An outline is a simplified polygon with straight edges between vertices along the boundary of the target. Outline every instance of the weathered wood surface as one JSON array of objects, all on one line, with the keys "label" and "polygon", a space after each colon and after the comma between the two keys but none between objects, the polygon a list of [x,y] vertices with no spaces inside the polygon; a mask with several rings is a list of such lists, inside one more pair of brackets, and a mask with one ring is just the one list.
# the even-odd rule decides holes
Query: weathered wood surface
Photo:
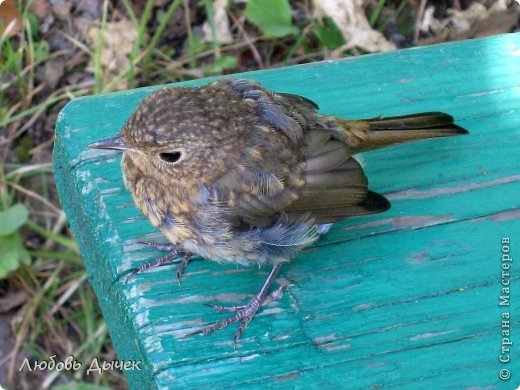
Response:
[{"label": "weathered wood surface", "polygon": [[[516,388],[520,383],[520,267],[511,266],[511,307],[499,307],[501,283],[501,238],[510,237],[512,258],[518,255],[520,228],[520,35],[512,34],[489,38],[237,75],[258,80],[277,91],[301,94],[317,102],[324,113],[350,118],[396,115],[425,111],[445,111],[472,133],[468,136],[419,142],[362,154],[362,159],[372,189],[389,196],[393,209],[383,214],[353,219],[334,225],[329,234],[283,269],[281,276],[295,282],[282,299],[263,310],[249,326],[235,352],[231,342],[235,326],[208,336],[181,337],[185,331],[225,317],[202,304],[206,302],[240,303],[259,288],[268,270],[220,265],[205,261],[190,263],[181,286],[176,283],[175,266],[165,266],[142,274],[124,283],[129,270],[162,254],[142,246],[137,241],[162,238],[138,211],[123,186],[118,152],[86,150],[87,143],[116,134],[141,99],[155,88],[73,100],[62,112],[57,123],[55,153],[56,178],[65,210],[80,245],[91,283],[97,294],[120,359],[141,359],[145,370],[126,373],[132,388],[323,388]],[[510,364],[500,364],[501,313],[511,311],[513,351]],[[505,383],[498,378],[500,368],[512,369],[512,378]],[[200,80],[185,84],[198,85],[208,81]]]}]

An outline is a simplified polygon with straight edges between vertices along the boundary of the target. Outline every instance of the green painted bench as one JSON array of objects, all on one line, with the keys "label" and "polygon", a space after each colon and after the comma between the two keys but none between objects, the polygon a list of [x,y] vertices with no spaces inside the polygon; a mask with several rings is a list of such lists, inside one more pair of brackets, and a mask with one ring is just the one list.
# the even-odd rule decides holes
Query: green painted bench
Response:
[{"label": "green painted bench", "polygon": [[[274,90],[304,95],[318,103],[324,113],[351,118],[397,115],[425,111],[443,111],[452,114],[458,123],[471,131],[469,136],[424,141],[361,154],[371,189],[386,195],[393,203],[387,213],[352,219],[335,225],[328,234],[283,269],[281,276],[295,282],[282,299],[263,309],[246,330],[236,352],[232,347],[233,326],[207,336],[182,337],[187,330],[226,317],[202,304],[242,302],[259,288],[269,269],[228,266],[196,260],[188,268],[180,287],[176,279],[175,264],[156,268],[125,281],[131,269],[164,253],[139,245],[142,240],[162,241],[160,236],[134,206],[122,183],[119,152],[87,150],[89,142],[115,135],[141,99],[157,87],[73,100],[60,114],[56,132],[54,161],[59,192],[120,359],[142,361],[142,369],[125,372],[133,389],[156,388],[356,388],[516,388],[520,383],[520,266],[510,262],[510,273],[501,274],[503,252],[514,258],[520,253],[520,34],[510,34],[488,38],[242,74],[233,77],[257,79]],[[506,324],[513,340],[509,363],[499,362]],[[502,282],[511,284],[509,306],[499,305]],[[206,83],[207,79],[182,84],[194,86]],[[503,313],[512,313],[507,323],[502,323]]]}]

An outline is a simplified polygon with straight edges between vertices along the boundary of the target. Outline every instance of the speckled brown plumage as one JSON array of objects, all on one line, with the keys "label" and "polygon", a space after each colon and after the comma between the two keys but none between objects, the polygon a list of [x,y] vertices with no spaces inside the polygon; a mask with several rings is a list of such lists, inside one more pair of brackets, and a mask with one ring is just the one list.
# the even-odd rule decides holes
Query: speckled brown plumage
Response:
[{"label": "speckled brown plumage", "polygon": [[398,117],[363,120],[348,120],[319,114],[315,103],[301,96],[273,92],[252,81],[226,79],[198,88],[163,88],[146,97],[129,119],[117,137],[93,143],[90,147],[120,149],[124,151],[122,165],[126,185],[138,207],[174,246],[175,251],[193,252],[211,260],[246,264],[270,264],[274,268],[259,294],[231,318],[202,329],[200,333],[208,333],[238,320],[242,321],[235,337],[235,342],[260,306],[273,299],[273,295],[267,297],[267,290],[282,262],[288,261],[301,249],[311,244],[334,222],[353,216],[385,211],[390,205],[384,197],[368,190],[368,182],[359,163],[352,157],[355,153],[412,140],[461,134],[467,131],[453,124],[453,118],[446,114],[433,112]]}]

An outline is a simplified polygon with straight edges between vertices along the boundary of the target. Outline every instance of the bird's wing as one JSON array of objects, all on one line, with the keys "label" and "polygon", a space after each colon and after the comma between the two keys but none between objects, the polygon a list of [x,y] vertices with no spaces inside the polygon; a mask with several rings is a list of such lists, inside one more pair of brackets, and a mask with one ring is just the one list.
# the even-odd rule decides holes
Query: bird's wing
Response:
[{"label": "bird's wing", "polygon": [[[275,93],[247,80],[226,81],[257,109],[258,120],[251,132],[251,144],[248,150],[257,152],[259,159],[244,155],[243,166],[235,167],[216,181],[212,193],[217,194],[215,200],[228,210],[226,218],[237,225],[265,227],[272,225],[283,212],[292,220],[301,220],[303,215],[317,223],[333,222],[350,216],[366,214],[386,210],[390,205],[385,198],[368,190],[366,178],[360,165],[351,157],[352,152],[348,145],[336,139],[333,133],[320,122],[323,117],[316,113],[317,105],[308,99],[297,95]],[[279,137],[281,132],[288,137]]]},{"label": "bird's wing", "polygon": [[252,154],[257,153],[260,157],[256,162],[246,151],[240,165],[234,167],[215,181],[210,191],[214,195],[213,202],[222,206],[224,217],[234,225],[261,227],[271,226],[285,209],[288,206],[298,200],[298,195],[305,183],[303,179],[305,164],[301,155],[290,148],[286,144],[274,141],[267,145],[257,144],[249,149]]},{"label": "bird's wing", "polygon": [[212,183],[212,188],[207,188],[213,196],[213,202],[222,206],[223,216],[235,226],[239,225],[259,227],[271,226],[279,217],[286,207],[298,199],[298,194],[304,183],[305,162],[302,154],[299,150],[303,143],[307,120],[297,107],[305,107],[308,112],[314,111],[315,105],[309,100],[293,95],[279,95],[250,80],[223,79],[215,83],[215,87],[233,91],[246,106],[255,113],[250,121],[242,123],[249,131],[239,163]]},{"label": "bird's wing", "polygon": [[387,199],[380,195],[368,190],[368,182],[359,163],[352,156],[352,152],[348,145],[333,138],[331,133],[327,130],[321,129],[312,129],[305,133],[305,146],[302,150],[306,162],[305,171],[305,184],[300,190],[298,200],[287,206],[284,211],[290,216],[299,214],[303,212],[308,212],[316,223],[328,223],[338,221],[351,216],[362,215],[384,211],[391,207]]}]

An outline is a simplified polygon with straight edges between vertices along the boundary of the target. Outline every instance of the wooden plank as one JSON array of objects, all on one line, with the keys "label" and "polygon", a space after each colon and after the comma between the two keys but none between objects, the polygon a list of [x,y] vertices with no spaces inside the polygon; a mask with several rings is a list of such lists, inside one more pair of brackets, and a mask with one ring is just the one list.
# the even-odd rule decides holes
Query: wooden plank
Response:
[{"label": "wooden plank", "polygon": [[[499,307],[501,280],[501,239],[509,236],[512,258],[516,256],[519,240],[520,194],[520,35],[511,34],[482,39],[242,74],[233,76],[256,79],[274,90],[305,95],[319,104],[323,113],[350,118],[359,118],[445,110],[472,133],[468,136],[426,141],[361,154],[371,189],[386,194],[392,201],[392,209],[383,214],[353,219],[334,225],[329,234],[283,269],[282,276],[295,282],[283,298],[263,310],[246,330],[237,351],[232,350],[233,327],[208,336],[182,337],[186,330],[224,317],[201,304],[206,302],[239,303],[259,288],[267,271],[199,261],[191,263],[180,286],[176,282],[175,266],[166,266],[144,273],[125,283],[125,275],[140,263],[155,259],[162,253],[140,246],[138,241],[162,238],[133,205],[122,183],[119,153],[85,149],[88,142],[115,135],[142,98],[155,88],[148,88],[74,100],[61,112],[57,127],[54,159],[59,192],[73,230],[79,242],[91,282],[97,294],[120,359],[143,360],[143,370],[126,372],[131,388],[300,388],[393,386],[400,388],[515,388],[520,382],[520,357],[514,344],[510,364],[499,363],[502,312],[511,312],[512,339],[519,344],[520,273],[513,264],[511,271],[511,307]],[[513,369],[510,382],[502,382],[497,375],[501,368]],[[199,85],[209,80],[196,80],[186,85]]]}]

